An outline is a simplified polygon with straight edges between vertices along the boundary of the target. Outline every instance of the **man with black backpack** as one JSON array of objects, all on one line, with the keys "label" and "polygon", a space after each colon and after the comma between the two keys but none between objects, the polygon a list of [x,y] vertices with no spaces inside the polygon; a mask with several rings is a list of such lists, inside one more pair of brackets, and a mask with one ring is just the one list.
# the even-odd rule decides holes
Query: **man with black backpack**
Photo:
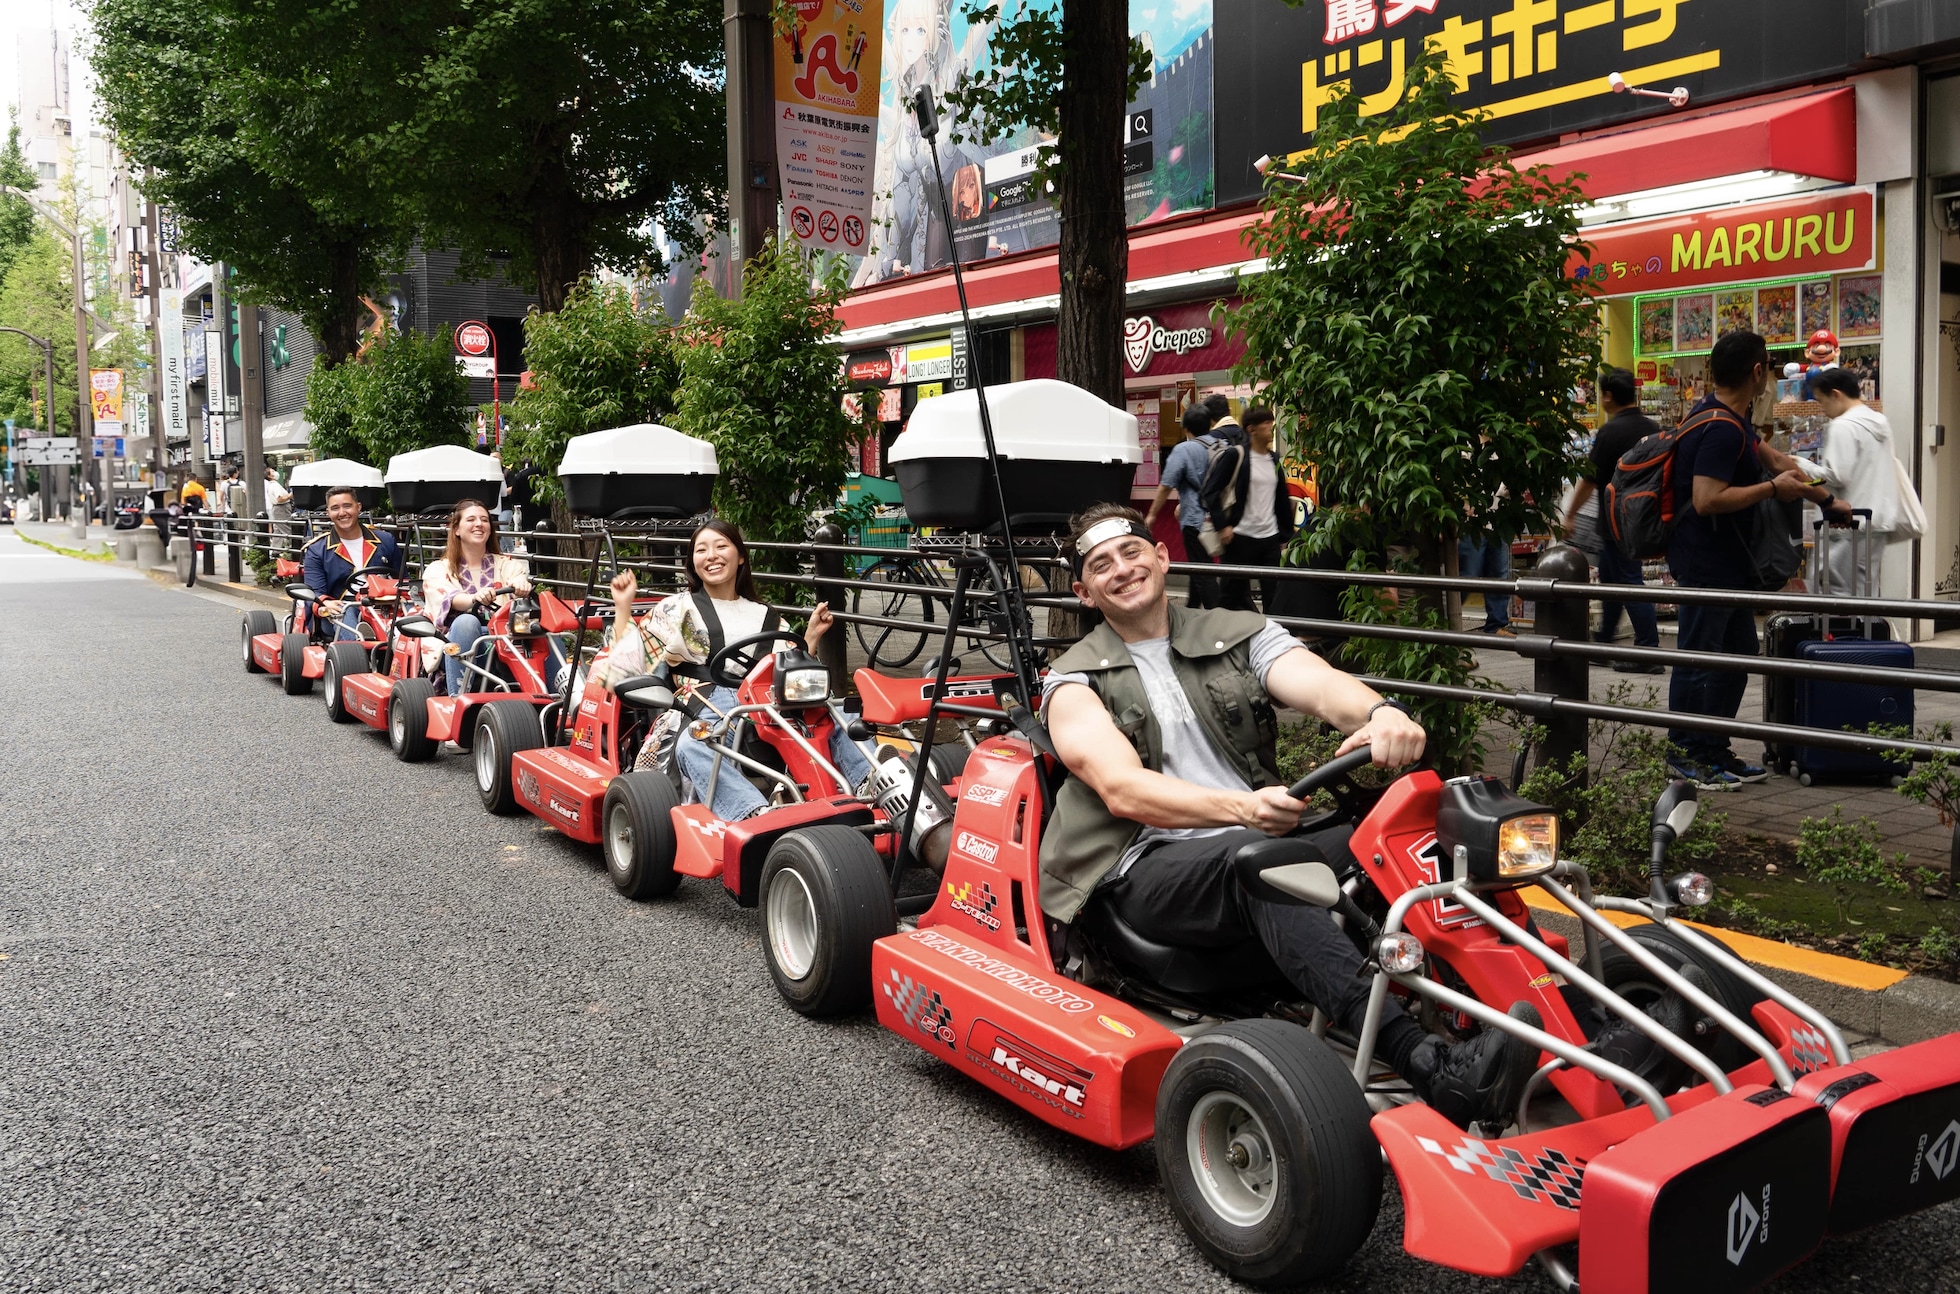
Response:
[{"label": "man with black backpack", "polygon": [[[1667,537],[1666,558],[1675,582],[1685,588],[1748,590],[1762,588],[1761,556],[1752,549],[1758,534],[1772,534],[1779,520],[1762,507],[1767,501],[1811,500],[1834,520],[1849,521],[1850,509],[1824,488],[1812,484],[1794,459],[1762,442],[1749,418],[1752,406],[1773,378],[1766,344],[1755,332],[1737,331],[1718,340],[1708,361],[1712,390],[1686,417],[1672,441],[1672,528]],[[1736,756],[1722,734],[1671,729],[1672,771],[1707,790],[1766,780],[1767,771]],[[1753,611],[1747,607],[1681,604],[1677,644],[1681,650],[1755,656],[1759,647]],[[1740,672],[1676,666],[1670,683],[1669,708],[1675,712],[1735,718],[1746,690],[1747,676]]]}]

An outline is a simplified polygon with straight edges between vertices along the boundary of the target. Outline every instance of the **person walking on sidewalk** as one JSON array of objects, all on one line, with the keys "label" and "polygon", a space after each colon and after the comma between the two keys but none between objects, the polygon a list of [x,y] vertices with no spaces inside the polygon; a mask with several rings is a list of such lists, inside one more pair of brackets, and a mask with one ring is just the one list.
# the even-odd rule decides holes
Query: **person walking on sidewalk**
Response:
[{"label": "person walking on sidewalk", "polygon": [[[1210,464],[1212,447],[1219,443],[1211,435],[1212,415],[1201,402],[1186,409],[1180,419],[1187,438],[1172,448],[1167,456],[1159,489],[1149,508],[1147,523],[1153,525],[1174,491],[1178,499],[1178,518],[1186,563],[1212,565],[1215,561],[1202,545],[1200,535],[1205,517],[1200,495]],[[1207,609],[1219,604],[1218,580],[1213,576],[1194,573],[1188,576],[1187,603],[1191,609]]]},{"label": "person walking on sidewalk", "polygon": [[[1271,409],[1257,406],[1246,410],[1243,426],[1249,443],[1245,454],[1220,458],[1212,470],[1219,480],[1208,480],[1205,493],[1213,523],[1224,543],[1224,565],[1277,567],[1294,528],[1292,502],[1286,491],[1274,443],[1275,420]],[[1230,610],[1254,610],[1250,579],[1224,577],[1219,605]],[[1261,578],[1261,604],[1271,613],[1278,580]],[[1222,478],[1235,460],[1238,470],[1229,482]]]},{"label": "person walking on sidewalk", "polygon": [[[1762,442],[1750,419],[1751,408],[1773,378],[1766,345],[1758,334],[1738,330],[1718,340],[1708,360],[1712,391],[1688,413],[1673,452],[1675,526],[1668,539],[1667,562],[1676,583],[1685,588],[1749,590],[1756,580],[1742,515],[1766,500],[1810,499],[1835,521],[1849,520],[1849,507],[1822,486],[1812,486],[1795,459]],[[1766,780],[1766,770],[1735,755],[1725,735],[1675,728],[1669,732],[1672,772],[1710,790]],[[1760,647],[1751,608],[1685,602],[1679,608],[1677,645],[1681,651],[1756,656]],[[1677,713],[1735,719],[1747,686],[1746,673],[1681,665],[1673,668],[1668,708]]]},{"label": "person walking on sidewalk", "polygon": [[[1580,480],[1563,522],[1566,532],[1573,532],[1588,502],[1597,499],[1596,507],[1603,507],[1604,488],[1611,480],[1620,458],[1641,440],[1660,431],[1659,425],[1640,411],[1634,374],[1616,367],[1602,372],[1599,381],[1600,402],[1608,418],[1596,435],[1590,456],[1593,478]],[[1659,648],[1657,617],[1653,603],[1602,600],[1598,643],[1611,643],[1617,639],[1622,610],[1632,625],[1636,647]],[[1600,583],[1636,587],[1644,585],[1640,561],[1627,556],[1617,545],[1604,521],[1598,527],[1600,545],[1598,571]],[[1621,660],[1612,665],[1616,672],[1658,675],[1665,672],[1665,666]]]},{"label": "person walking on sidewalk", "polygon": [[1862,400],[1860,376],[1853,370],[1834,368],[1812,375],[1812,392],[1830,420],[1816,464],[1824,485],[1856,509],[1870,509],[1871,544],[1852,543],[1848,536],[1832,536],[1828,526],[1820,533],[1818,541],[1826,544],[1828,590],[1834,594],[1878,596],[1884,553],[1894,531],[1900,528],[1903,510],[1891,428],[1885,415]]},{"label": "person walking on sidewalk", "polygon": [[[1474,518],[1459,540],[1459,577],[1506,580],[1511,576],[1510,541]],[[1477,628],[1479,632],[1505,637],[1515,636],[1509,626],[1511,595],[1507,592],[1484,594],[1485,622]]]}]

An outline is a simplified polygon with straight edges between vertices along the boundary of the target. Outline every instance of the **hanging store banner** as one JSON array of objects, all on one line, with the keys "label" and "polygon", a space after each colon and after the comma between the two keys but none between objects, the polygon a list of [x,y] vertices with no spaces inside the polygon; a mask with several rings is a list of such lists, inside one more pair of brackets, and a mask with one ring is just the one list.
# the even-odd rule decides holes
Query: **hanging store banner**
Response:
[{"label": "hanging store banner", "polygon": [[124,386],[124,375],[121,369],[90,369],[91,413],[93,422],[99,426],[104,423],[116,423],[119,427],[123,420]]},{"label": "hanging store banner", "polygon": [[189,439],[186,395],[187,374],[181,290],[168,289],[159,291],[160,393],[166,443]]},{"label": "hanging store banner", "polygon": [[1613,296],[1872,269],[1876,266],[1875,190],[1867,187],[1608,226],[1584,232],[1592,248],[1590,256],[1575,255],[1569,266],[1572,275],[1595,285],[1602,295]]},{"label": "hanging store banner", "polygon": [[776,139],[783,207],[792,231],[805,245],[857,256],[866,250],[872,209],[871,189],[878,134],[883,0],[789,0],[786,20],[775,32]]},{"label": "hanging store banner", "polygon": [[1665,119],[1671,110],[1654,100],[1614,93],[1609,78],[1617,72],[1632,86],[1667,91],[1683,86],[1695,105],[1841,74],[1864,58],[1864,7],[1835,0],[1310,0],[1293,8],[1279,0],[1215,0],[1219,56],[1234,74],[1218,81],[1215,96],[1218,204],[1259,196],[1262,184],[1252,165],[1261,155],[1283,156],[1308,147],[1321,109],[1341,85],[1361,94],[1363,117],[1386,114],[1402,100],[1407,65],[1425,45],[1445,51],[1454,84],[1453,106],[1486,112],[1485,136],[1491,143],[1512,143],[1639,119]]}]

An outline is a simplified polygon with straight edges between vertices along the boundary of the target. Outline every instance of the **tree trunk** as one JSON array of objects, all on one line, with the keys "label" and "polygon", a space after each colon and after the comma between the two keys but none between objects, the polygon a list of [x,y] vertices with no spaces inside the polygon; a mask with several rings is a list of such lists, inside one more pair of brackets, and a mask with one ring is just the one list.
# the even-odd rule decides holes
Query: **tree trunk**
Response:
[{"label": "tree trunk", "polygon": [[588,217],[563,163],[554,157],[543,164],[543,173],[531,191],[535,197],[533,234],[537,272],[537,287],[541,312],[554,313],[562,309],[571,289],[591,271],[591,250],[587,243]]},{"label": "tree trunk", "polygon": [[1067,73],[1058,94],[1061,218],[1059,254],[1061,293],[1057,348],[1057,375],[1118,406],[1124,399],[1121,341],[1127,264],[1123,142],[1128,58],[1127,6],[1120,0],[1064,0],[1063,30],[1068,49]]},{"label": "tree trunk", "polygon": [[351,237],[332,244],[330,249],[331,265],[330,304],[320,340],[321,351],[330,365],[339,365],[353,357],[359,346],[366,309],[361,299],[363,285],[360,281],[360,246],[357,239]]}]

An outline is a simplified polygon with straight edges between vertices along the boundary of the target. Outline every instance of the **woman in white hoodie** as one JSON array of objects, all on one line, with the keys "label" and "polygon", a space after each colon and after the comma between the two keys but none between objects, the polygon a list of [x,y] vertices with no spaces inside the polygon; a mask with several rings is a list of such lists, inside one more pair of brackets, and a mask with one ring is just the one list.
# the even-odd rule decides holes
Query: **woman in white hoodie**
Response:
[{"label": "woman in white hoodie", "polygon": [[1860,379],[1853,370],[1834,368],[1815,375],[1812,385],[1814,397],[1831,419],[1816,465],[1826,487],[1854,509],[1870,509],[1871,544],[1856,543],[1848,533],[1831,534],[1827,526],[1818,539],[1827,545],[1829,591],[1843,595],[1878,596],[1885,547],[1902,528],[1903,513],[1891,428],[1886,416],[1860,399]]}]

